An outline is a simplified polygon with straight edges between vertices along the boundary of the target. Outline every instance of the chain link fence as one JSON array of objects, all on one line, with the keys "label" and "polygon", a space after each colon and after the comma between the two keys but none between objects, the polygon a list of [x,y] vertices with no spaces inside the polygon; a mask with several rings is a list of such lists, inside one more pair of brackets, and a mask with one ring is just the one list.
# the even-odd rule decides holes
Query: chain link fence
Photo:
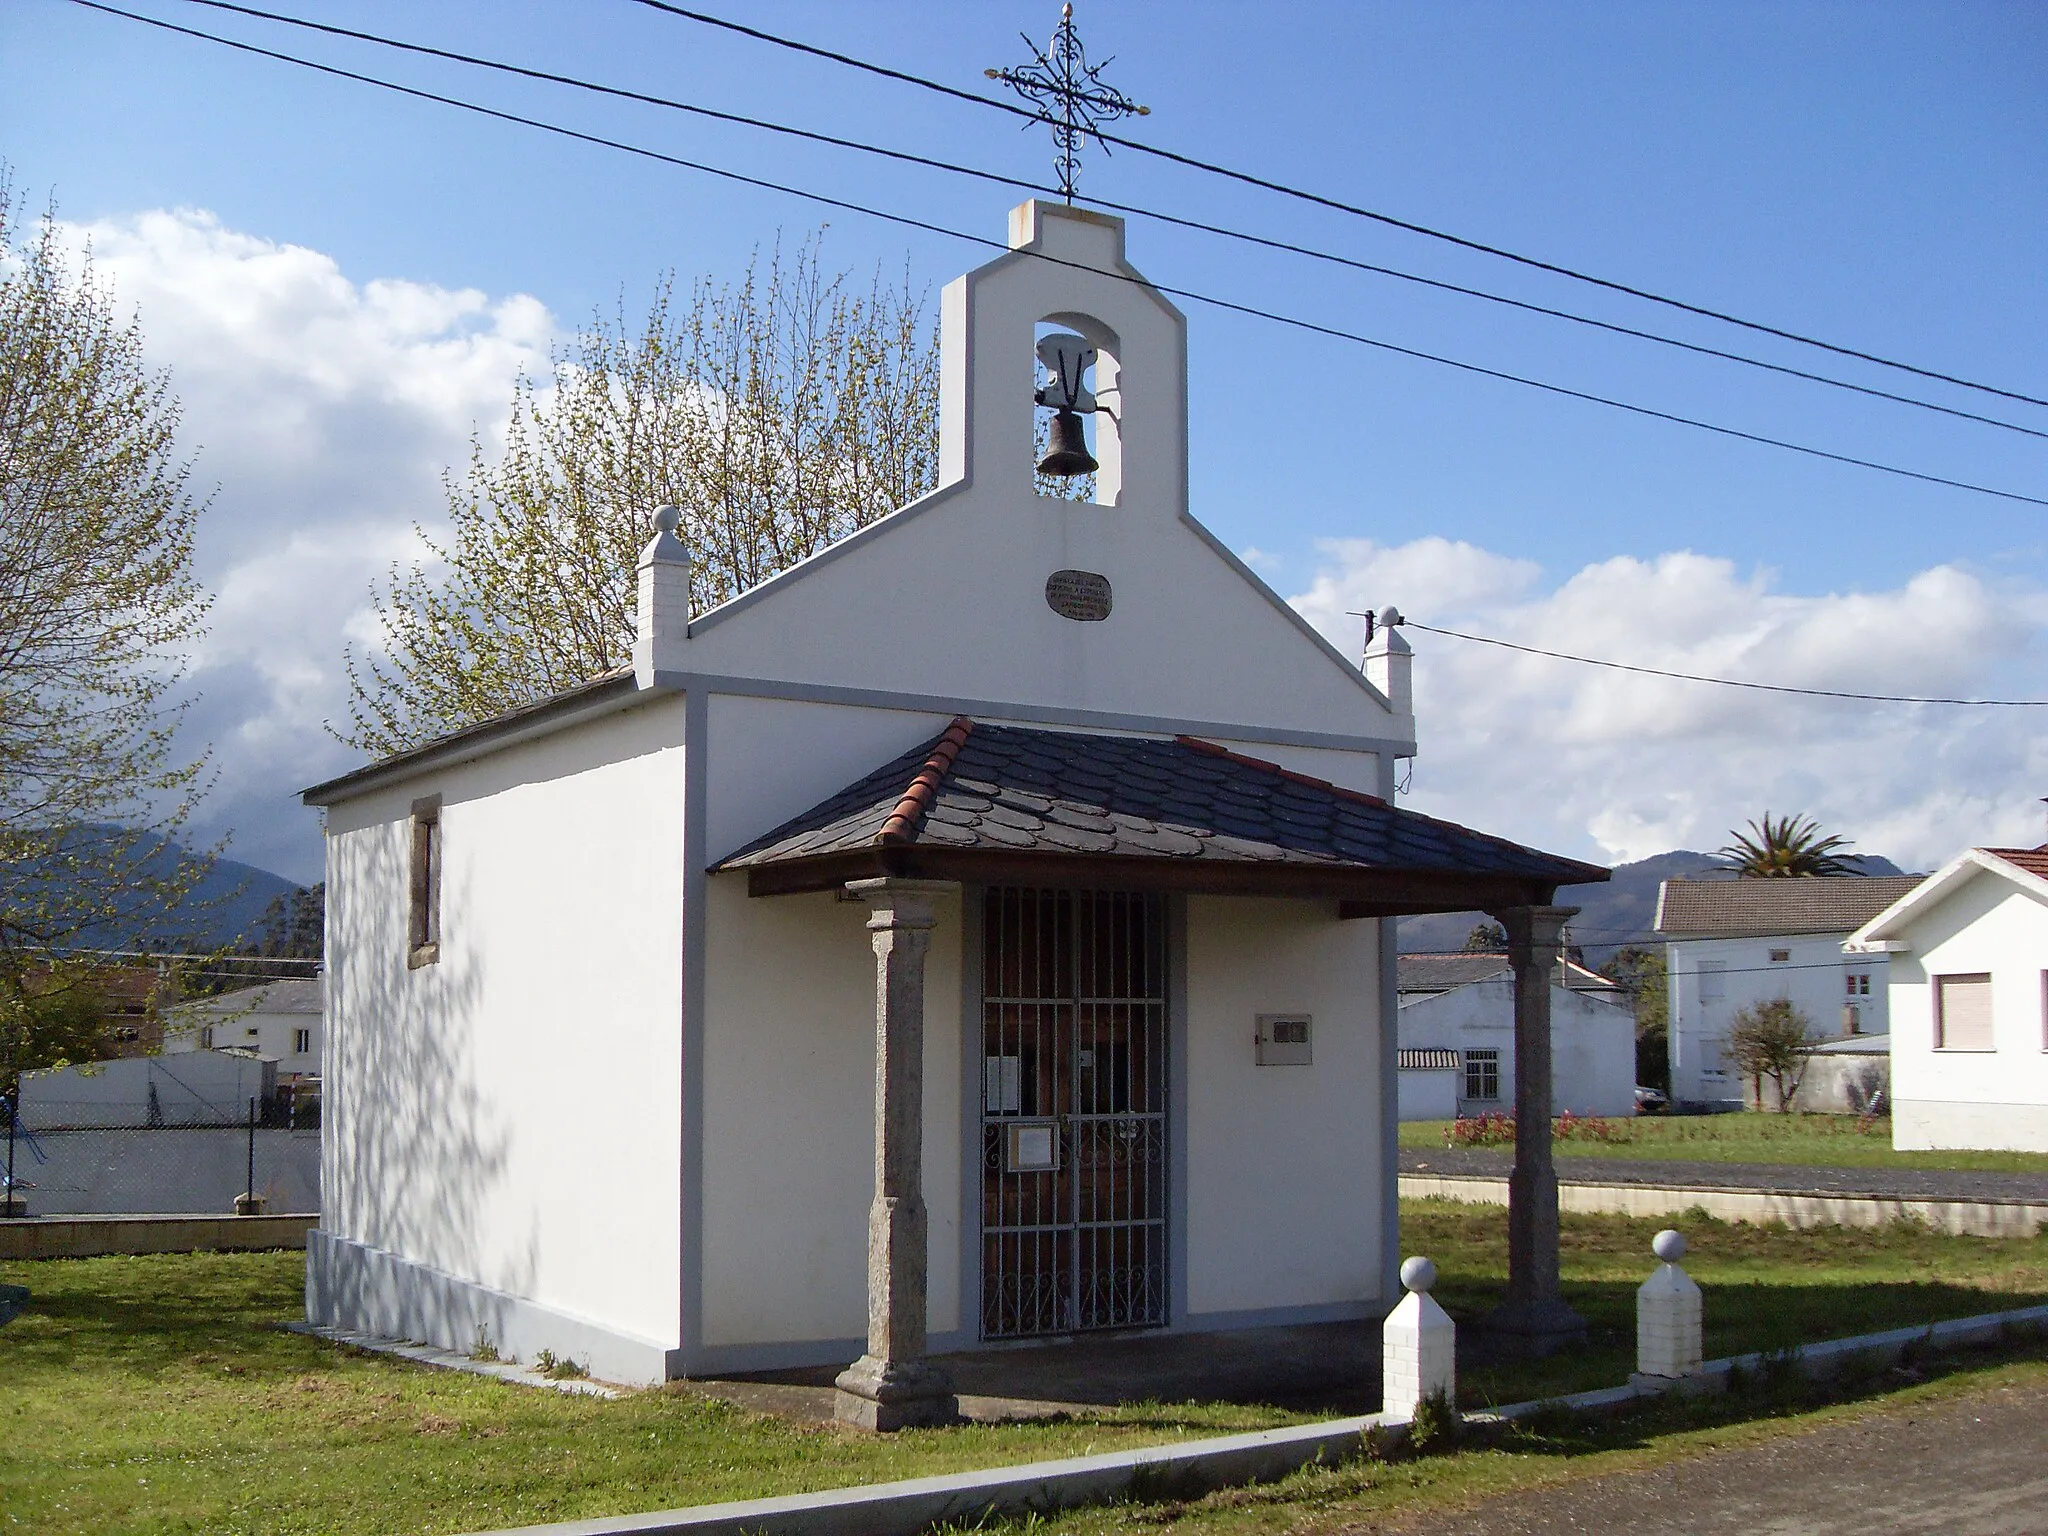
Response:
[{"label": "chain link fence", "polygon": [[11,1101],[0,1099],[5,1139],[0,1147],[1,1215],[34,1216],[230,1214],[251,1209],[269,1213],[314,1213],[320,1209],[319,1101],[280,1096],[249,1099],[238,1117],[225,1107],[208,1122],[117,1124],[36,1128],[33,1117],[17,1116]]}]

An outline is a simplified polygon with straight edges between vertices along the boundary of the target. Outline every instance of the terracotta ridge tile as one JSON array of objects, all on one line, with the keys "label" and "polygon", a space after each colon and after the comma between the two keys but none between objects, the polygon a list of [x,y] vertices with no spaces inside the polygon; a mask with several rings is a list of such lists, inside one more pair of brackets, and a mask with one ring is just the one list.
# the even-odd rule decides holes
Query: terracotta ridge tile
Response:
[{"label": "terracotta ridge tile", "polygon": [[928,757],[892,809],[874,839],[877,844],[902,844],[910,841],[973,728],[973,721],[964,715],[955,718],[934,745]]}]

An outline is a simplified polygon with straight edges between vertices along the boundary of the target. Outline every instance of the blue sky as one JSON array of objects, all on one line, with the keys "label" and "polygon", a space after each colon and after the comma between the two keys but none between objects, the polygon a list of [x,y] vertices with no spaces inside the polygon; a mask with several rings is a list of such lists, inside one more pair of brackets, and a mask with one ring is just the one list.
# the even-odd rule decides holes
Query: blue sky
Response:
[{"label": "blue sky", "polygon": [[[353,590],[438,508],[430,465],[502,410],[503,378],[598,306],[642,304],[657,273],[736,275],[756,246],[800,238],[828,216],[805,204],[161,34],[57,0],[17,0],[0,15],[0,146],[22,191],[88,233],[186,395],[201,480],[221,487],[202,561],[223,591],[225,634],[199,675],[227,772],[213,819],[244,855],[303,878],[317,866],[317,837],[287,791],[348,759],[315,730],[360,606],[292,604],[295,583]],[[1117,84],[1154,109],[1133,136],[1615,279],[1960,376],[2048,396],[2048,12],[2035,5],[1237,5],[1080,0],[1082,34]],[[1396,601],[1416,617],[1571,650],[1817,686],[2042,694],[2048,509],[1916,483],[1632,417],[1190,305],[1194,510],[1347,647],[1345,608]],[[1931,863],[1964,842],[2039,834],[2031,797],[2048,790],[2027,719],[1742,705],[1677,686],[1610,697],[1571,669],[1525,673],[1428,641],[1416,804],[1576,852],[1636,857],[1799,798],[1866,847]],[[1131,255],[1154,279],[1749,431],[2048,497],[2048,443],[1133,219]],[[611,0],[564,6],[277,3],[277,9],[1043,179],[1050,147],[1010,119]],[[994,237],[1019,193],[208,12],[177,0],[133,0],[133,9]],[[1086,163],[1083,189],[2048,428],[2048,412],[1774,342],[1123,152]],[[973,89],[1057,19],[1053,4],[706,4],[723,15]],[[966,243],[831,213],[827,260],[938,287],[985,255]],[[319,449],[291,456],[231,401],[268,367],[303,389],[291,431],[318,425]],[[1539,812],[1499,767],[1509,721],[1528,752],[1582,743],[1557,804]],[[258,305],[237,272],[291,250],[308,298]],[[375,344],[334,340],[376,310]],[[1670,750],[1645,753],[1633,717]]]}]

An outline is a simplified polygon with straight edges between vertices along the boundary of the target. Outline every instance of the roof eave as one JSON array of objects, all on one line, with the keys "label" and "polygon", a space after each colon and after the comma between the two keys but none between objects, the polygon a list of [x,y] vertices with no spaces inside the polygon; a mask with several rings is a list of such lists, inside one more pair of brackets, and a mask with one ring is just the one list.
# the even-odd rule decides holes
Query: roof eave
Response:
[{"label": "roof eave", "polygon": [[1843,947],[1856,953],[1907,952],[1910,946],[1899,937],[1900,930],[1981,872],[2001,877],[2042,899],[2048,900],[2048,881],[1988,850],[1968,848],[1850,935]]},{"label": "roof eave", "polygon": [[835,890],[855,879],[889,876],[990,885],[1013,884],[1083,888],[1099,886],[1189,894],[1289,897],[1336,900],[1345,919],[1548,905],[1555,895],[1555,883],[1522,877],[1437,871],[1386,871],[1347,866],[1275,861],[1245,861],[1142,855],[1109,856],[986,849],[961,849],[912,844],[878,844],[858,849],[743,866],[751,897]]},{"label": "roof eave", "polygon": [[301,803],[317,807],[329,806],[417,775],[480,757],[671,691],[663,687],[640,689],[632,672],[613,673],[435,739],[411,750],[388,756],[301,791]]}]

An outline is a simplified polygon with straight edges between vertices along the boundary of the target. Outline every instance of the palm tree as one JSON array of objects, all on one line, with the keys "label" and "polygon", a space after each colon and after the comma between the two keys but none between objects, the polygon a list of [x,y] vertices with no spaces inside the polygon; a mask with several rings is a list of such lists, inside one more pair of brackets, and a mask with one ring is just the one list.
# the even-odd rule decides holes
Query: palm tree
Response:
[{"label": "palm tree", "polygon": [[1849,846],[1849,840],[1839,835],[1822,836],[1818,823],[1810,817],[1786,815],[1774,820],[1767,810],[1760,822],[1749,822],[1750,835],[1730,833],[1734,840],[1716,853],[1735,874],[1752,877],[1794,877],[1852,875],[1860,872],[1835,855]]}]

